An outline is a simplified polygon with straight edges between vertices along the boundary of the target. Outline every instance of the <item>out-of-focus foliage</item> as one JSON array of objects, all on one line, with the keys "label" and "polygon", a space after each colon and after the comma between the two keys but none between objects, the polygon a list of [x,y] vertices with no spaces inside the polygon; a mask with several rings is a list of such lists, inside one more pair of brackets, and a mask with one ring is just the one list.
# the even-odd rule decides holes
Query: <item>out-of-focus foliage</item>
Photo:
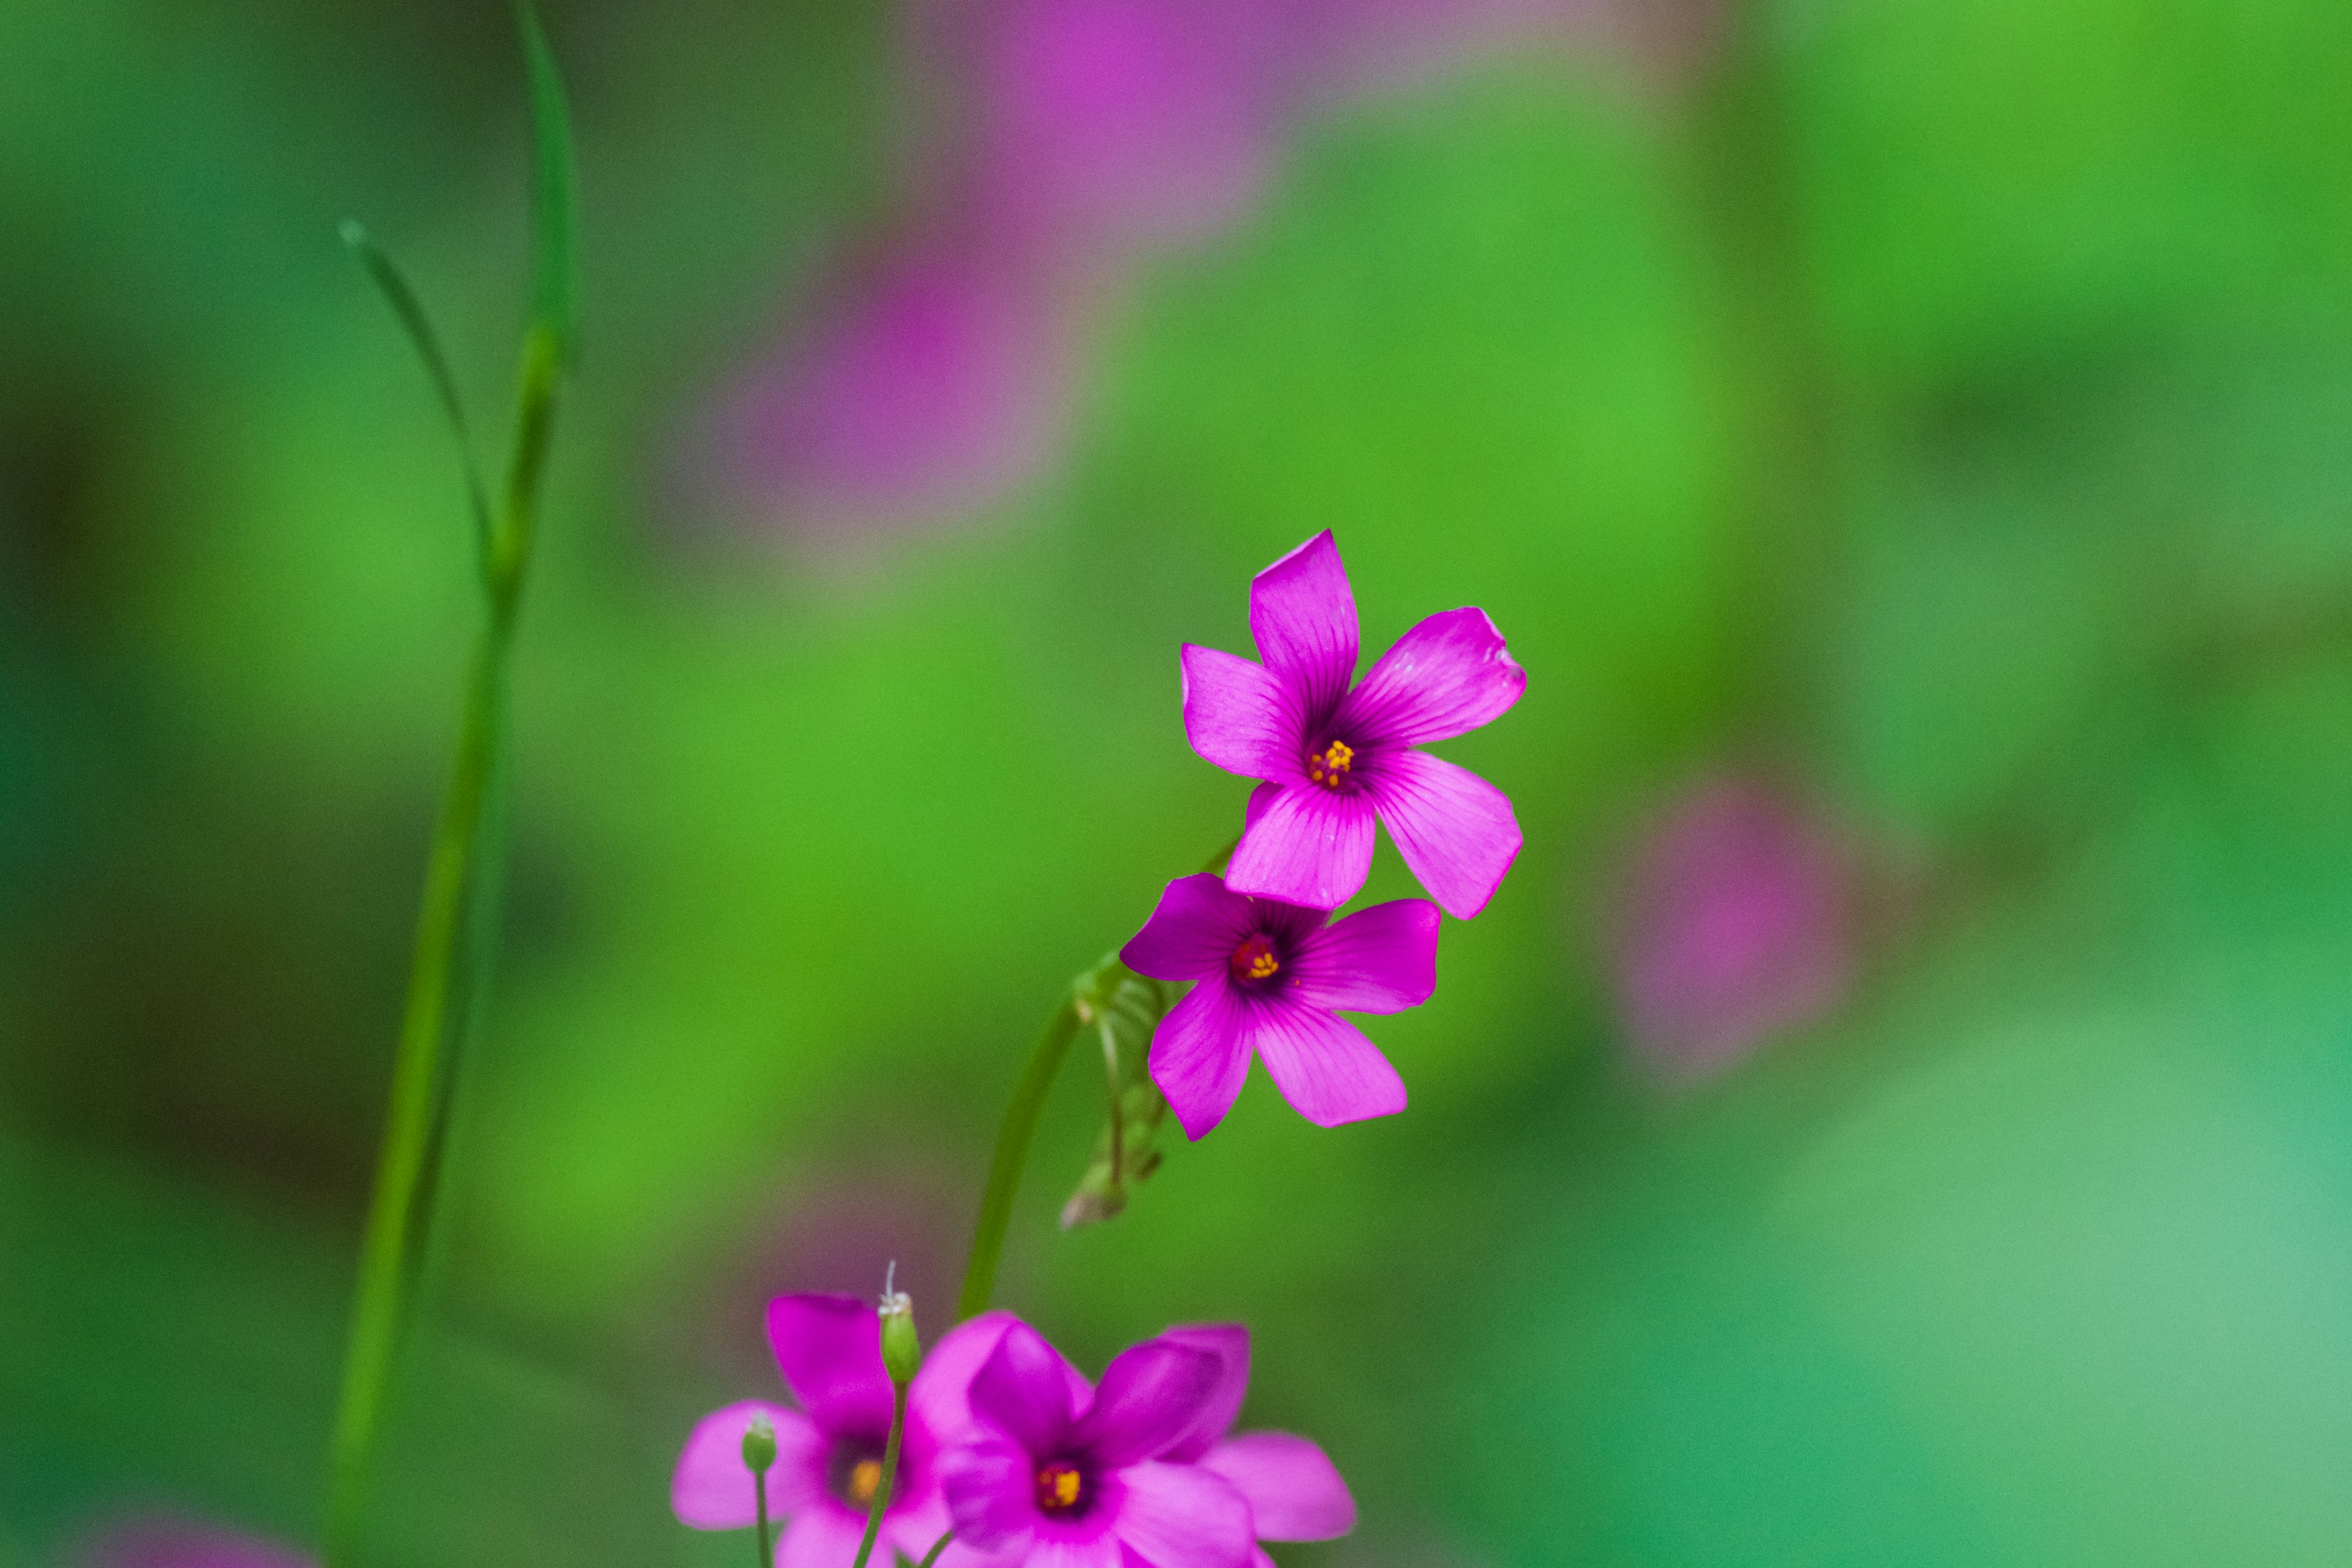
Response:
[{"label": "out-of-focus foliage", "polygon": [[[1114,1224],[1055,1226],[1103,1116],[1101,1073],[1075,1061],[1049,1107],[1008,1247],[1002,1299],[1094,1359],[1174,1320],[1244,1319],[1257,1337],[1250,1423],[1316,1434],[1356,1485],[1362,1529],[1296,1563],[2326,1563],[2352,1542],[2352,12],[2328,0],[1791,0],[1737,15],[1672,71],[1589,26],[1349,97],[1286,131],[1270,184],[1230,227],[1146,257],[1087,303],[1064,458],[1017,494],[813,562],[706,504],[696,424],[712,391],[910,209],[927,104],[886,7],[683,2],[550,7],[581,138],[583,340],[519,654],[509,926],[452,1172],[457,1200],[393,1425],[373,1546],[384,1563],[731,1563],[749,1547],[670,1521],[667,1471],[693,1417],[764,1380],[757,1305],[776,1289],[874,1289],[892,1257],[933,1334],[950,1299],[993,1123],[1035,1028],[1068,983],[1235,830],[1245,787],[1192,755],[1177,719],[1176,646],[1244,647],[1247,575],[1318,528],[1337,529],[1374,650],[1432,610],[1482,604],[1531,677],[1517,710],[1447,752],[1513,794],[1528,846],[1487,914],[1446,931],[1433,1005],[1367,1026],[1411,1087],[1406,1116],[1329,1133],[1304,1125],[1260,1078],[1211,1141],[1167,1155]],[[502,408],[526,281],[526,99],[500,8],[18,0],[0,18],[0,1564],[60,1561],[103,1519],[153,1507],[309,1542],[415,900],[474,605],[464,510],[431,397],[335,238],[354,214],[403,257],[450,346],[469,408]],[[1629,1069],[1607,980],[1612,872],[1661,800],[1724,767],[1768,767],[1854,847],[1859,977],[1839,1009],[1681,1090]],[[1367,900],[1409,889],[1384,848]]]}]

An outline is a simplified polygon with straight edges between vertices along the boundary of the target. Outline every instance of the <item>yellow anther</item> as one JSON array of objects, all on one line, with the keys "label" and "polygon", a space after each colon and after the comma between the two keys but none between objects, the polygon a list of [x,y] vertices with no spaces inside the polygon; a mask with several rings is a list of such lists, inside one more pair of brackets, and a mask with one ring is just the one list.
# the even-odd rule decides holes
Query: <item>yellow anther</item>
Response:
[{"label": "yellow anther", "polygon": [[1248,963],[1247,973],[1251,979],[1265,979],[1277,972],[1280,966],[1271,952],[1263,952],[1255,955]]},{"label": "yellow anther", "polygon": [[848,1479],[848,1489],[852,1503],[861,1506],[869,1505],[879,1486],[882,1468],[879,1460],[870,1458],[858,1460],[852,1468]]},{"label": "yellow anther", "polygon": [[1050,1495],[1055,1504],[1066,1509],[1076,1501],[1080,1489],[1080,1476],[1075,1468],[1061,1468],[1050,1475]]},{"label": "yellow anther", "polygon": [[1310,757],[1308,770],[1311,781],[1328,787],[1336,787],[1349,772],[1354,753],[1352,749],[1343,742],[1332,741],[1324,751]]}]

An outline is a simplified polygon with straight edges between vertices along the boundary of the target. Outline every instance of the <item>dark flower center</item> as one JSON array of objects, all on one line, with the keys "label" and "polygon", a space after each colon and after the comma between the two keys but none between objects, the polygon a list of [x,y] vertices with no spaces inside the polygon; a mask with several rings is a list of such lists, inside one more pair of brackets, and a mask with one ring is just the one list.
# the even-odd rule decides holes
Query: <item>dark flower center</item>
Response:
[{"label": "dark flower center", "polygon": [[1252,934],[1235,949],[1228,960],[1233,977],[1239,982],[1262,982],[1271,979],[1282,967],[1270,939],[1263,933]]},{"label": "dark flower center", "polygon": [[881,1447],[865,1439],[845,1439],[836,1444],[828,1467],[828,1486],[836,1498],[860,1510],[869,1507],[879,1486],[882,1471]]},{"label": "dark flower center", "polygon": [[1053,1460],[1040,1467],[1034,1475],[1035,1500],[1038,1508],[1048,1514],[1067,1515],[1078,1510],[1087,1500],[1086,1483],[1079,1468],[1066,1460]]},{"label": "dark flower center", "polygon": [[1336,792],[1347,778],[1355,754],[1354,750],[1342,741],[1333,740],[1322,751],[1310,754],[1307,760],[1307,772],[1310,781]]}]

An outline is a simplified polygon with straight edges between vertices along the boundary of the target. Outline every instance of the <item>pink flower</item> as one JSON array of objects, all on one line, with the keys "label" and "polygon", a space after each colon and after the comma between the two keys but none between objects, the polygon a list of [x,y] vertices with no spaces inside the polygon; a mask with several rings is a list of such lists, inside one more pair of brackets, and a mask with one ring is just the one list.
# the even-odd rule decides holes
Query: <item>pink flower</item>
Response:
[{"label": "pink flower", "polygon": [[166,1515],[129,1517],[106,1526],[92,1535],[76,1559],[82,1568],[314,1568],[313,1558],[273,1541]]},{"label": "pink flower", "polygon": [[1226,1381],[1226,1357],[1202,1346],[1200,1336],[1241,1335],[1239,1328],[1192,1330],[1188,1342],[1166,1336],[1121,1352],[1093,1389],[1039,1334],[1017,1321],[1005,1329],[970,1384],[971,1433],[944,1460],[946,1495],[959,1541],[1007,1560],[1071,1568],[1245,1568],[1255,1552],[1251,1504],[1228,1480],[1204,1465],[1168,1461],[1166,1457],[1197,1433]]},{"label": "pink flower", "polygon": [[1121,950],[1120,960],[1139,974],[1197,984],[1157,1026],[1149,1069],[1190,1138],[1202,1137],[1220,1121],[1240,1091],[1254,1052],[1262,1058],[1286,1100],[1309,1121],[1327,1127],[1403,1110],[1407,1100],[1402,1079],[1375,1046],[1333,1009],[1387,1014],[1419,1005],[1433,994],[1440,911],[1425,900],[1404,900],[1363,909],[1327,926],[1319,910],[1239,895],[1212,874],[1172,880],[1143,930]]},{"label": "pink flower", "polygon": [[1616,984],[1620,1011],[1634,1044],[1666,1070],[1685,1077],[1715,1070],[1738,1058],[1765,1037],[1820,1016],[1843,995],[1852,973],[1846,888],[1840,861],[1826,837],[1794,805],[1759,784],[1735,779],[1706,783],[1672,804],[1643,837],[1632,858],[1619,923]]},{"label": "pink flower", "polygon": [[[1249,1372],[1249,1343],[1245,1329],[1179,1327],[1166,1331],[1161,1340],[1208,1351],[1221,1357],[1223,1376],[1192,1433],[1163,1457],[1171,1463],[1196,1463],[1228,1480],[1251,1506],[1254,1533],[1258,1541],[1323,1541],[1345,1535],[1354,1528],[1357,1509],[1341,1476],[1319,1447],[1308,1439],[1276,1431],[1229,1435],[1245,1394]],[[1253,1553],[1254,1568],[1273,1568],[1272,1559],[1260,1549]]]},{"label": "pink flower", "polygon": [[1336,545],[1326,531],[1257,574],[1251,589],[1250,626],[1265,664],[1188,644],[1182,648],[1183,713],[1192,745],[1203,758],[1232,773],[1265,781],[1250,799],[1245,832],[1225,874],[1232,890],[1328,910],[1359,892],[1370,867],[1376,818],[1384,825],[1410,868],[1446,911],[1467,920],[1484,909],[1520,847],[1521,836],[1507,796],[1481,778],[1414,748],[1478,728],[1508,710],[1524,690],[1526,677],[1485,612],[1465,607],[1430,616],[1412,628],[1350,689],[1359,653],[1356,606]]},{"label": "pink flower", "polygon": [[[848,1296],[802,1294],[779,1297],[769,1306],[768,1334],[785,1384],[802,1407],[798,1410],[754,1400],[729,1405],[698,1423],[685,1444],[672,1479],[673,1510],[685,1524],[706,1530],[751,1528],[755,1522],[755,1484],[740,1453],[744,1434],[755,1416],[765,1415],[774,1428],[777,1453],[766,1481],[771,1516],[790,1520],[776,1554],[777,1568],[843,1568],[855,1558],[878,1479],[892,1415],[893,1391],[880,1352],[878,1315],[871,1303]],[[919,1563],[950,1524],[940,1477],[940,1452],[970,1425],[964,1385],[1013,1320],[989,1313],[959,1325],[932,1348],[911,1385],[896,1482],[877,1542],[877,1559],[894,1550]],[[942,1554],[941,1568],[975,1568],[989,1559],[958,1542]]]}]

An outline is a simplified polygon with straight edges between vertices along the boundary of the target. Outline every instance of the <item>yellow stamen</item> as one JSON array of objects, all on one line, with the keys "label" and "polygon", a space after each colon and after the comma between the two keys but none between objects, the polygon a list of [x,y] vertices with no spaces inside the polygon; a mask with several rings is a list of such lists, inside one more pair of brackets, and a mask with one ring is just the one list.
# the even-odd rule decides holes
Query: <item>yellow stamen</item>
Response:
[{"label": "yellow stamen", "polygon": [[851,1502],[860,1506],[870,1504],[879,1486],[882,1466],[878,1459],[869,1458],[856,1461],[850,1473],[847,1485]]},{"label": "yellow stamen", "polygon": [[1321,752],[1310,757],[1308,769],[1311,781],[1329,788],[1336,788],[1349,772],[1354,752],[1344,742],[1334,741]]},{"label": "yellow stamen", "polygon": [[1039,1476],[1040,1484],[1045,1490],[1053,1506],[1066,1508],[1076,1502],[1080,1491],[1081,1480],[1078,1471],[1068,1468],[1052,1468]]},{"label": "yellow stamen", "polygon": [[1250,979],[1264,979],[1269,977],[1277,972],[1280,966],[1271,951],[1258,952],[1250,960],[1246,973]]}]

